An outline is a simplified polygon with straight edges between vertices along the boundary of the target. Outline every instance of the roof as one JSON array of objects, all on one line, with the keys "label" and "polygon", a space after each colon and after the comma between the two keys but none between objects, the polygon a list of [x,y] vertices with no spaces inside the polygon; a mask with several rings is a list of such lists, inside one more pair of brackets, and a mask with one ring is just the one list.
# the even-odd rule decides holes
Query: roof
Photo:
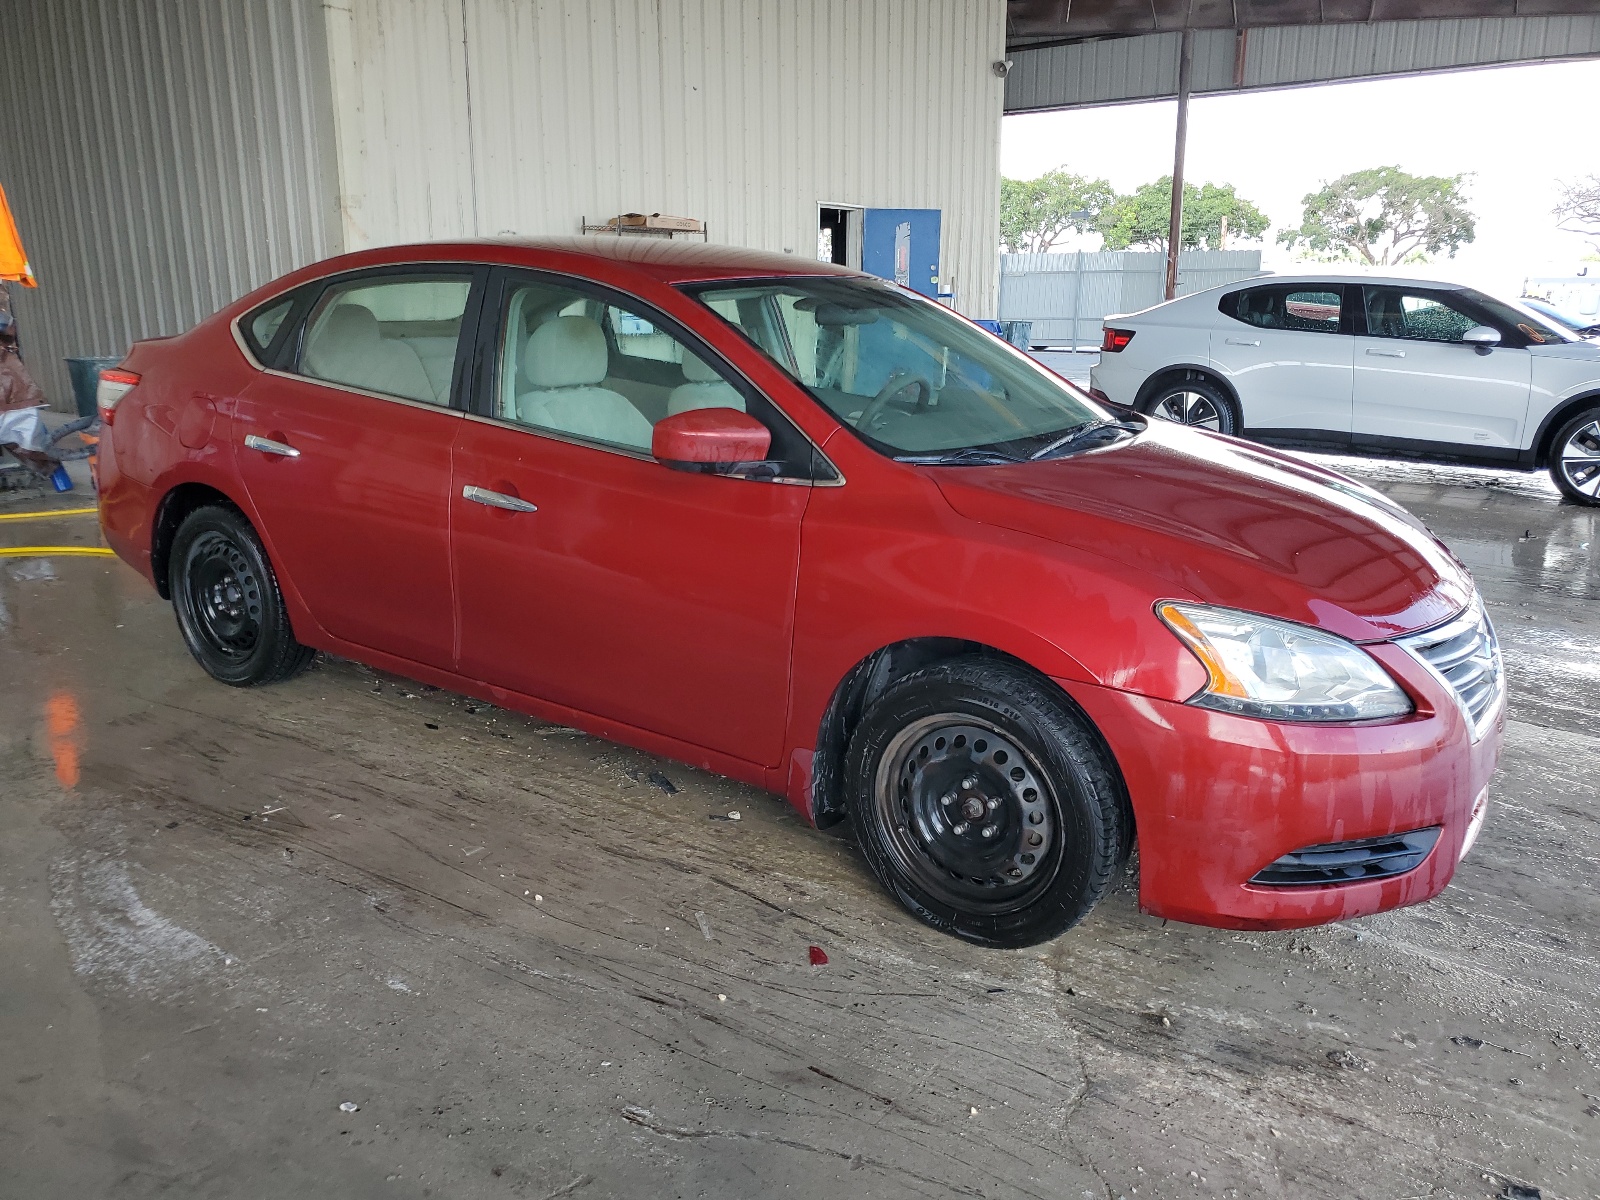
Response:
[{"label": "roof", "polygon": [[1419,286],[1437,290],[1462,290],[1466,285],[1458,283],[1427,279],[1414,276],[1394,276],[1352,271],[1347,269],[1322,272],[1307,272],[1285,273],[1270,272],[1223,286],[1236,287],[1244,283],[1271,285],[1277,284],[1352,283],[1386,286]]},{"label": "roof", "polygon": [[[800,254],[786,254],[673,238],[631,235],[596,235],[583,237],[501,238],[449,243],[452,250],[474,246],[495,252],[486,256],[487,261],[516,261],[517,254],[505,255],[507,249],[581,256],[645,268],[655,278],[673,282],[734,277],[766,277],[784,275],[826,275],[862,278],[864,273]],[[417,251],[437,248],[436,242],[395,249]]]},{"label": "roof", "polygon": [[1184,30],[1236,29],[1369,23],[1399,20],[1570,15],[1587,15],[1594,11],[1593,0],[1006,0],[1007,50],[1014,50],[1090,39]]}]

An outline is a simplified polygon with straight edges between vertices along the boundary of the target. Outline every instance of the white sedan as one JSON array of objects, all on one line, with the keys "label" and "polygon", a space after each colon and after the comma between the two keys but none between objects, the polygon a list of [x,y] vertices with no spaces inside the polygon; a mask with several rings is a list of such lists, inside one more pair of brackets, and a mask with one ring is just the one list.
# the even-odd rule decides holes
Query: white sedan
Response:
[{"label": "white sedan", "polygon": [[1562,493],[1581,504],[1600,504],[1600,342],[1581,339],[1527,308],[1461,286],[1397,278],[1274,274],[1182,297],[1131,315],[1105,318],[1102,353],[1091,377],[1091,388],[1105,399],[1163,418],[1274,444],[1534,470],[1547,467]]}]

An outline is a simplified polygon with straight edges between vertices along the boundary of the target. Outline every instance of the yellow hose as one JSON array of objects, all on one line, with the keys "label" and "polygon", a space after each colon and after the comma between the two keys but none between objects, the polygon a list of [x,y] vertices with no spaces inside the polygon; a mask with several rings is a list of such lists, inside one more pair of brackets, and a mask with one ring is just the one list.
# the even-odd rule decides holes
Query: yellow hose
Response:
[{"label": "yellow hose", "polygon": [[0,558],[11,557],[71,556],[113,556],[115,551],[104,547],[82,546],[23,546],[21,547],[0,547]]},{"label": "yellow hose", "polygon": [[94,514],[98,513],[98,508],[90,507],[43,511],[39,512],[7,513],[0,514],[0,522],[49,519],[62,517]]}]

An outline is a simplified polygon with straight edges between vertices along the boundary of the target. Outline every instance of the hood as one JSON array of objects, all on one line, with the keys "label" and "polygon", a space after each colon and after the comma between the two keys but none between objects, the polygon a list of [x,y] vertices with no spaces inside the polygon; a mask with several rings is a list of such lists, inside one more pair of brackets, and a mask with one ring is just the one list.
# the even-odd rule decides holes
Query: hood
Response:
[{"label": "hood", "polygon": [[1152,420],[1144,432],[1124,444],[1057,460],[1004,466],[925,468],[953,508],[968,519],[1040,537],[1132,567],[1168,587],[1164,598],[1196,600],[1309,624],[1357,641],[1383,640],[1439,623],[1458,612],[1472,596],[1473,584],[1465,569],[1413,516],[1375,491],[1333,472],[1265,449]]},{"label": "hood", "polygon": [[1530,355],[1539,358],[1578,360],[1600,364],[1600,342],[1586,338],[1575,342],[1558,342],[1532,346],[1528,348]]}]

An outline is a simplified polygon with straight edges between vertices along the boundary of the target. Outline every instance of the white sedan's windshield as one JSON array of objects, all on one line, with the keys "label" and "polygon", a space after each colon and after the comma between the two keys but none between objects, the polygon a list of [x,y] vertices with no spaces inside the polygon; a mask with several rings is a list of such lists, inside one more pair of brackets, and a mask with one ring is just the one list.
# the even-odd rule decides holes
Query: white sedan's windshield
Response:
[{"label": "white sedan's windshield", "polygon": [[996,457],[1022,458],[1047,447],[1070,431],[1106,423],[1111,415],[1082,393],[1003,342],[939,306],[899,290],[865,281],[821,277],[706,285],[686,289],[755,344],[840,420],[877,449],[897,457],[950,456],[952,452],[985,450]]}]

